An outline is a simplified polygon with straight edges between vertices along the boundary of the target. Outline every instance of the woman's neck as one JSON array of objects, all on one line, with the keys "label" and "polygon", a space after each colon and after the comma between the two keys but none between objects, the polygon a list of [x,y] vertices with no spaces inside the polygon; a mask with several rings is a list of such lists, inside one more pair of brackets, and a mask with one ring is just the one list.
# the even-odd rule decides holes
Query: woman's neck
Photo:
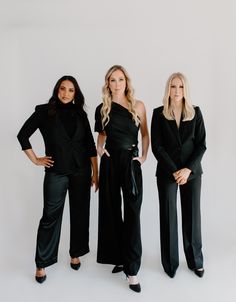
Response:
[{"label": "woman's neck", "polygon": [[127,99],[125,95],[115,95],[113,96],[112,97],[112,101],[118,103],[118,104],[122,104],[127,103]]},{"label": "woman's neck", "polygon": [[120,95],[122,96],[116,96],[112,97],[112,102],[116,103],[123,106],[124,107],[128,108],[128,101],[125,95]]},{"label": "woman's neck", "polygon": [[183,107],[182,101],[180,102],[174,102],[172,100],[170,106],[173,111],[182,111],[182,107]]}]

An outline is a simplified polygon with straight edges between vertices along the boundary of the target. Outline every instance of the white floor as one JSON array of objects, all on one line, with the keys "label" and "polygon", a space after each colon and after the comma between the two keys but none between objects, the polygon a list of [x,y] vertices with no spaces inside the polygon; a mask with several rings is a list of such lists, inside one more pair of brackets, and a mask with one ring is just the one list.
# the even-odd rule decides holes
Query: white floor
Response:
[{"label": "white floor", "polygon": [[[79,271],[72,270],[69,266],[69,260],[65,246],[67,245],[66,233],[63,231],[62,236],[58,263],[52,266],[47,269],[47,279],[45,283],[41,284],[36,283],[34,279],[34,265],[32,252],[32,248],[29,243],[33,242],[33,238],[24,238],[21,240],[14,238],[15,242],[9,241],[9,246],[8,255],[5,255],[8,260],[3,262],[3,257],[1,260],[1,271],[0,278],[1,292],[0,290],[1,301],[7,302],[14,301],[22,302],[55,301],[59,302],[66,301],[110,301],[114,302],[119,301],[166,301],[186,301],[199,302],[201,297],[203,297],[202,301],[227,302],[235,301],[236,295],[236,276],[235,278],[236,264],[235,260],[236,252],[236,247],[230,246],[230,242],[225,241],[221,241],[221,245],[217,249],[213,242],[208,240],[208,245],[205,245],[205,266],[206,272],[203,278],[199,278],[192,273],[186,266],[183,255],[180,247],[180,266],[175,277],[171,279],[164,273],[160,264],[159,250],[151,250],[144,247],[143,254],[143,261],[139,276],[143,291],[139,294],[133,292],[128,288],[128,284],[123,273],[111,274],[112,266],[97,264],[95,260],[95,241],[90,253],[81,258],[82,265]],[[20,241],[22,244],[18,245]]]}]

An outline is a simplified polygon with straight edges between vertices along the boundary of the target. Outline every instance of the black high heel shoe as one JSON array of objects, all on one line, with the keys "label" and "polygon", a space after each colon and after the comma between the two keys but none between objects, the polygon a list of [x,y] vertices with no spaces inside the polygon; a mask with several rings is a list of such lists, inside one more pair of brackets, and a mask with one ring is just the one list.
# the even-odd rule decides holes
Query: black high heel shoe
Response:
[{"label": "black high heel shoe", "polygon": [[176,271],[173,271],[169,272],[165,271],[167,275],[171,278],[174,278],[176,273]]},{"label": "black high heel shoe", "polygon": [[[35,279],[38,283],[42,284],[46,279],[47,278],[46,274],[42,276],[39,276],[35,275]],[[36,270],[40,270],[42,269],[38,269]]]},{"label": "black high heel shoe", "polygon": [[129,288],[134,291],[139,293],[140,291],[141,293],[141,287],[140,283],[136,283],[138,284],[129,284]]},{"label": "black high heel shoe", "polygon": [[196,275],[201,278],[203,277],[204,273],[205,272],[203,268],[201,269],[195,269],[193,270]]},{"label": "black high heel shoe", "polygon": [[[134,291],[138,293],[141,292],[141,287],[140,283],[136,283],[138,284],[129,284],[129,288]],[[129,282],[129,275],[125,274],[126,276],[126,278]]]},{"label": "black high heel shoe", "polygon": [[[78,257],[79,262],[78,263],[74,263],[70,262],[70,264],[71,268],[75,270],[79,270],[79,269],[81,265],[81,263]],[[72,258],[75,259],[77,258]]]},{"label": "black high heel shoe", "polygon": [[39,283],[41,284],[45,281],[47,276],[45,275],[40,277],[36,276],[35,275],[35,280]]},{"label": "black high heel shoe", "polygon": [[81,265],[80,261],[79,263],[73,264],[75,263],[70,263],[71,268],[75,270],[79,270],[79,269]]},{"label": "black high heel shoe", "polygon": [[118,273],[122,271],[123,271],[123,265],[115,265],[112,271],[112,273]]}]

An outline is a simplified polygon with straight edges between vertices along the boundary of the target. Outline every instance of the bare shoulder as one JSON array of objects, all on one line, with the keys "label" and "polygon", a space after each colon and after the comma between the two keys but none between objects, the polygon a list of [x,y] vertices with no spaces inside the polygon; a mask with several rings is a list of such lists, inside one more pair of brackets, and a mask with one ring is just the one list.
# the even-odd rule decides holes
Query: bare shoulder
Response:
[{"label": "bare shoulder", "polygon": [[137,110],[138,114],[142,114],[146,112],[145,106],[143,101],[139,100],[136,100],[135,105],[135,109]]}]

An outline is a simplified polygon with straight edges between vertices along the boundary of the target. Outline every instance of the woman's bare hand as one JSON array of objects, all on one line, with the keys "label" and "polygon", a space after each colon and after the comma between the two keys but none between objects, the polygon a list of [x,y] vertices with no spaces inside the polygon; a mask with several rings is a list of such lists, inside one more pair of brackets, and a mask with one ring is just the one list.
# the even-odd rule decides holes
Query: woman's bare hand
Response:
[{"label": "woman's bare hand", "polygon": [[98,147],[97,150],[98,155],[101,157],[102,157],[104,153],[109,157],[110,157],[110,155],[108,151],[104,148],[102,147]]},{"label": "woman's bare hand", "polygon": [[182,168],[184,169],[181,169],[173,173],[173,175],[177,184],[181,185],[186,184],[190,175],[191,171],[191,170],[187,168]]},{"label": "woman's bare hand", "polygon": [[142,157],[134,157],[133,160],[135,160],[139,161],[141,165],[143,164],[146,159],[146,157],[145,159],[142,155]]},{"label": "woman's bare hand", "polygon": [[54,162],[55,161],[53,161],[51,156],[46,156],[42,157],[37,157],[36,160],[35,164],[39,166],[44,166],[48,168],[52,167]]}]

